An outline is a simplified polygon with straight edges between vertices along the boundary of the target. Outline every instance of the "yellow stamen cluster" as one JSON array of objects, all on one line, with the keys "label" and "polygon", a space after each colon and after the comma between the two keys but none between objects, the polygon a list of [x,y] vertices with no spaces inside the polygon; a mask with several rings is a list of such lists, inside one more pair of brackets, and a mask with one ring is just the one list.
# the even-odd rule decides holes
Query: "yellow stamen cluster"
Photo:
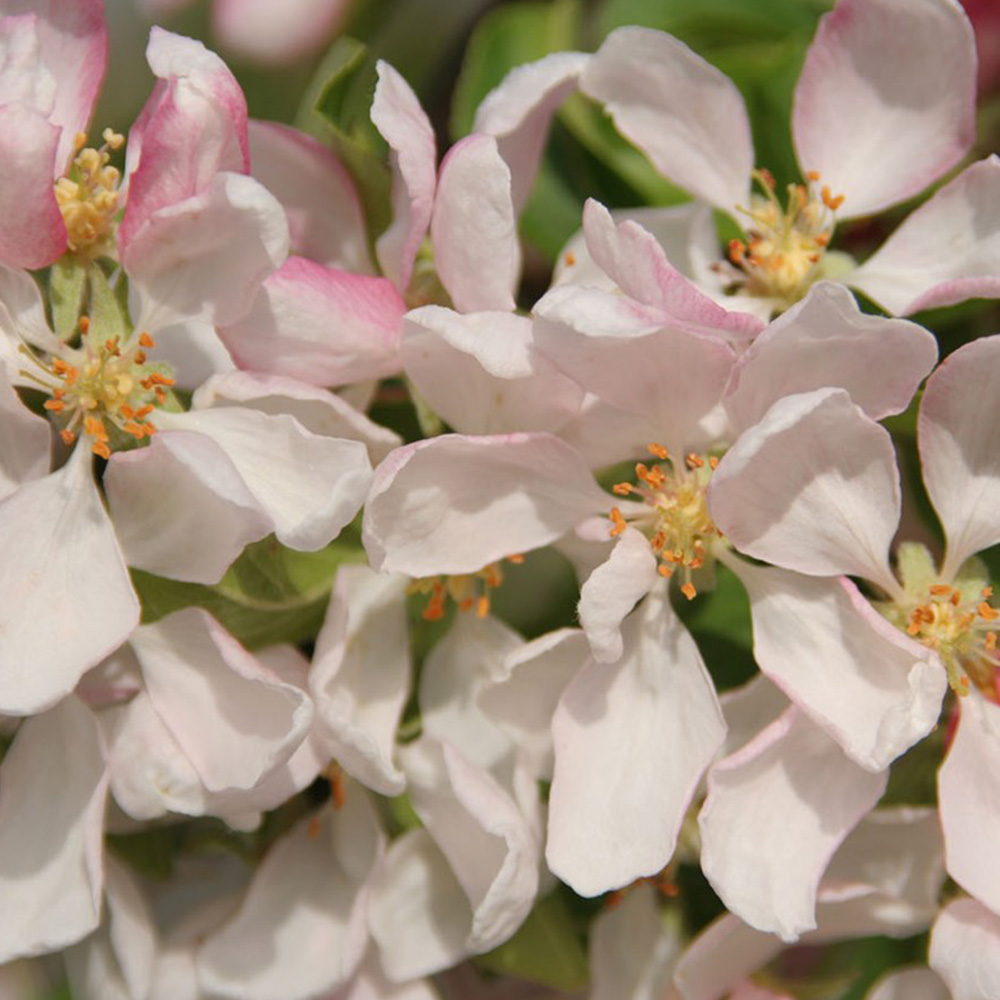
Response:
[{"label": "yellow stamen cluster", "polygon": [[786,308],[803,297],[810,286],[821,274],[821,264],[834,229],[833,213],[843,202],[843,195],[833,195],[827,186],[818,187],[819,173],[807,173],[807,183],[788,185],[787,205],[783,207],[777,195],[774,177],[768,171],[758,170],[753,175],[764,195],[753,195],[750,209],[738,209],[749,218],[746,241],[733,239],[729,245],[729,260],[736,270],[734,288],[751,295],[778,300],[782,308]]},{"label": "yellow stamen cluster", "polygon": [[909,610],[906,627],[907,633],[938,653],[947,670],[951,687],[960,695],[968,694],[971,682],[993,702],[998,698],[997,678],[1000,671],[1000,656],[997,649],[997,625],[1000,613],[990,602],[993,592],[991,587],[983,588],[977,599],[969,600],[955,587],[944,584],[934,584],[929,587],[926,599]]},{"label": "yellow stamen cluster", "polygon": [[[500,563],[495,562],[474,573],[430,577],[413,580],[408,587],[408,592],[429,595],[421,617],[428,621],[437,621],[444,617],[449,599],[453,600],[460,611],[474,610],[478,618],[485,618],[489,612],[491,604],[490,591],[499,587],[503,581],[503,573]],[[523,555],[512,555],[506,559],[512,564],[523,563]]]},{"label": "yellow stamen cluster", "polygon": [[690,574],[704,565],[708,544],[721,535],[708,513],[706,495],[708,481],[719,461],[713,457],[709,458],[692,453],[686,456],[683,463],[676,462],[660,444],[648,445],[649,452],[659,460],[659,464],[636,463],[635,471],[638,484],[623,482],[613,485],[615,495],[637,499],[649,508],[649,512],[630,515],[628,521],[619,507],[612,508],[609,517],[612,523],[611,536],[616,538],[630,525],[646,532],[658,561],[658,571],[662,577],[671,577],[677,569],[681,569],[684,581],[680,589],[689,600],[697,594]]},{"label": "yellow stamen cluster", "polygon": [[55,194],[67,231],[67,243],[69,250],[96,257],[109,252],[113,245],[115,217],[118,210],[118,186],[121,176],[117,169],[109,165],[110,151],[120,149],[125,137],[106,128],[103,134],[104,144],[98,149],[85,147],[86,137],[83,132],[76,136],[77,155],[68,176],[60,178],[55,185]]},{"label": "yellow stamen cluster", "polygon": [[153,435],[156,427],[147,420],[154,408],[167,402],[167,389],[174,384],[174,380],[146,366],[146,351],[156,345],[147,332],[132,338],[124,346],[117,336],[101,341],[93,335],[87,317],[80,319],[82,346],[78,349],[66,348],[66,357],[57,356],[46,362],[24,349],[40,370],[21,372],[52,395],[43,407],[62,422],[60,434],[65,443],[72,444],[81,432],[90,439],[92,452],[104,458],[110,457],[113,443],[112,434],[116,431],[140,441]]}]

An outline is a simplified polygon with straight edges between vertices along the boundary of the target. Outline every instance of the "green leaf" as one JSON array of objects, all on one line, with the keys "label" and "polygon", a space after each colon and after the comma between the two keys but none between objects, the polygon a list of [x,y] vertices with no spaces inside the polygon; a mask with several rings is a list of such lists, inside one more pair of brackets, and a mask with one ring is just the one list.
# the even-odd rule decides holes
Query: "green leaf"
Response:
[{"label": "green leaf", "polygon": [[301,128],[328,143],[350,173],[357,187],[364,209],[370,233],[374,236],[384,230],[391,220],[390,175],[383,161],[385,144],[369,118],[376,78],[374,63],[365,45],[355,39],[341,36],[332,46],[322,61],[307,92],[296,123]]},{"label": "green leaf", "polygon": [[248,648],[253,649],[284,642],[297,643],[314,638],[324,619],[330,591],[338,567],[344,563],[363,563],[365,556],[353,528],[342,534],[341,538],[318,552],[304,553],[284,548],[272,536],[249,546],[217,585],[211,587],[167,579],[138,570],[132,570],[133,583],[143,603],[143,623],[152,623],[175,611],[192,606],[204,608]]},{"label": "green leaf", "polygon": [[177,838],[174,828],[167,826],[161,826],[127,834],[109,834],[106,839],[108,847],[138,873],[155,881],[165,882],[171,877],[173,870],[173,862]]},{"label": "green leaf", "polygon": [[60,339],[67,340],[74,334],[82,311],[87,280],[88,266],[84,260],[72,254],[67,254],[51,266],[49,274],[49,297],[51,305],[53,329]]},{"label": "green leaf", "polygon": [[515,976],[567,992],[581,990],[588,984],[589,972],[586,954],[574,929],[573,919],[565,903],[558,892],[553,892],[536,904],[525,922],[514,936],[502,945],[476,959],[476,964],[489,971]]},{"label": "green leaf", "polygon": [[471,132],[476,109],[484,97],[499,84],[510,70],[522,64],[535,61],[551,53],[579,47],[581,0],[546,0],[542,2],[511,3],[499,7],[482,18],[474,31],[467,47],[463,64],[454,92],[450,125],[451,135],[457,139]]}]

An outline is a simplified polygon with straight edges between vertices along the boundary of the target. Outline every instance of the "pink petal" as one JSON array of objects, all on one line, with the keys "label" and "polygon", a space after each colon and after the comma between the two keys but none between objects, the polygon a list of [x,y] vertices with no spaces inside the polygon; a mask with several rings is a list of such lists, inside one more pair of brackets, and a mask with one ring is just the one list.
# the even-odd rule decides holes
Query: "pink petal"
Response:
[{"label": "pink petal", "polygon": [[214,325],[230,325],[248,312],[262,281],[286,259],[289,233],[284,213],[276,199],[257,181],[239,174],[223,173],[214,177],[199,194],[161,208],[121,250],[122,259],[140,303],[135,328],[153,331],[178,320],[195,320]]},{"label": "pink petal", "polygon": [[754,655],[763,672],[841,745],[852,759],[869,770],[879,771],[930,731],[936,724],[947,685],[945,672],[933,653],[901,633],[875,611],[849,580],[816,579],[776,569],[733,564],[750,596],[754,630]]},{"label": "pink petal", "polygon": [[[305,133],[279,123],[254,119],[248,122],[249,144],[253,175],[280,201],[288,218],[292,252],[326,265],[361,274],[372,274],[365,223],[359,197],[349,173],[332,151]],[[283,10],[282,19],[291,21]]]},{"label": "pink petal", "polygon": [[398,795],[403,791],[406,780],[393,761],[396,731],[409,690],[410,670],[404,578],[377,575],[366,567],[345,565],[339,569],[326,618],[317,639],[309,685],[316,706],[317,724],[328,752],[352,777],[383,795]]},{"label": "pink petal", "polygon": [[371,119],[390,147],[393,172],[393,223],[377,240],[376,253],[383,272],[400,291],[405,291],[409,283],[415,257],[430,223],[436,182],[436,149],[433,129],[416,96],[401,75],[387,63],[379,60],[377,67],[379,77],[371,109]]},{"label": "pink petal", "polygon": [[219,330],[238,367],[292,377],[317,386],[334,386],[396,374],[400,368],[398,350],[406,304],[387,279],[343,272],[299,257],[291,257],[266,279],[249,312],[235,323]]},{"label": "pink petal", "polygon": [[528,199],[542,154],[553,114],[578,84],[579,77],[590,57],[586,54],[573,52],[558,52],[512,70],[497,87],[488,94],[477,109],[473,129],[477,133],[485,133],[496,137],[500,154],[509,166],[512,178],[512,194],[515,212],[519,213]]},{"label": "pink petal", "polygon": [[213,31],[226,49],[245,58],[264,64],[282,64],[311,56],[327,44],[349,7],[347,0],[284,0],[279,9],[271,0],[217,0],[212,7]]},{"label": "pink petal", "polygon": [[86,130],[104,75],[108,44],[103,2],[98,0],[14,0],[4,0],[3,15],[36,14],[41,59],[56,81],[55,103],[49,118],[62,132],[55,161],[57,174],[65,169],[72,154],[76,133]]},{"label": "pink petal", "polygon": [[899,479],[889,433],[869,419],[842,389],[824,389],[783,398],[771,407],[764,419],[743,434],[720,462],[709,487],[709,506],[714,521],[738,549],[759,559],[812,575],[855,575],[875,581],[893,594],[898,587],[888,567],[889,547],[900,519]]},{"label": "pink petal", "polygon": [[146,448],[113,454],[103,477],[109,505],[124,556],[131,566],[166,577],[206,584],[216,584],[246,545],[269,534],[273,526],[222,449],[207,436],[184,430],[157,434]]},{"label": "pink petal", "polygon": [[1000,419],[1000,336],[975,340],[951,354],[928,381],[919,416],[918,433],[924,481],[945,532],[948,547],[941,577],[950,580],[969,556],[1000,542],[1000,459],[992,430]]},{"label": "pink petal", "polygon": [[696,196],[727,212],[748,203],[748,186],[753,163],[752,141],[743,98],[730,80],[672,36],[646,28],[628,27],[614,31],[588,63],[581,77],[581,90],[603,104],[621,133],[643,150],[658,170]]},{"label": "pink petal", "polygon": [[675,268],[657,239],[631,218],[617,224],[607,209],[591,198],[585,205],[583,222],[589,251],[594,260],[625,294],[646,305],[661,310],[664,315],[664,323],[689,332],[724,339],[745,339],[755,336],[763,327],[763,322],[748,313],[729,311],[709,297]]},{"label": "pink petal", "polygon": [[258,868],[238,913],[200,947],[197,959],[200,985],[213,995],[240,1000],[267,1000],[279,996],[286,1000],[311,1000],[346,982],[360,963],[366,938],[367,883],[384,849],[384,839],[372,806],[362,791],[352,788],[342,809],[335,813],[330,807],[299,823],[270,850]]},{"label": "pink petal", "polygon": [[973,143],[976,59],[973,31],[959,4],[950,0],[843,0],[821,20],[796,89],[792,126],[799,163],[804,171],[819,171],[823,183],[845,198],[840,218],[867,216],[916,194],[954,165]]},{"label": "pink petal", "polygon": [[72,695],[49,712],[24,721],[3,761],[3,781],[0,790],[0,924],[4,929],[0,955],[0,964],[16,957],[56,951],[92,932],[100,920],[103,873],[103,823],[107,786],[103,741],[94,715]]},{"label": "pink petal", "polygon": [[430,407],[452,427],[465,434],[493,434],[521,430],[559,431],[580,412],[585,392],[534,348],[531,320],[509,312],[487,312],[464,315],[436,306],[426,306],[407,313],[401,353],[406,372]]},{"label": "pink petal", "polygon": [[[312,721],[312,703],[296,686],[284,683],[266,669],[203,610],[186,608],[137,631],[132,641],[154,709],[168,727],[210,791],[251,788],[290,757],[304,737]],[[219,705],[225,705],[225,715],[219,716]]]},{"label": "pink petal", "polygon": [[123,259],[127,257],[133,239],[157,212],[204,192],[218,173],[225,171],[249,173],[246,102],[240,87],[221,59],[198,42],[153,26],[147,51],[150,66],[160,82],[130,134],[127,207],[117,236]]},{"label": "pink petal", "polygon": [[472,135],[453,146],[442,162],[430,229],[437,271],[457,310],[461,312],[514,310],[514,296],[520,269],[520,254],[512,196],[510,171],[498,151],[496,141],[488,135]]},{"label": "pink petal", "polygon": [[929,963],[947,984],[952,1000],[980,1000],[1000,995],[1000,917],[974,899],[956,899],[944,907],[933,928],[929,952]]},{"label": "pink petal", "polygon": [[961,699],[961,718],[948,754],[938,776],[938,796],[946,849],[948,872],[961,886],[994,911],[1000,910],[1000,874],[991,859],[990,841],[981,834],[995,827],[1000,820],[1000,708],[984,699],[974,688],[969,695]]},{"label": "pink petal", "polygon": [[680,826],[702,773],[723,740],[724,724],[712,684],[694,642],[674,614],[664,592],[649,596],[642,609],[624,625],[625,654],[614,664],[587,663],[564,692],[553,720],[555,766],[550,798],[549,831],[546,859],[551,870],[581,895],[592,896],[659,872],[671,858]]},{"label": "pink petal", "polygon": [[53,189],[52,177],[60,135],[59,129],[36,111],[18,104],[0,105],[0,135],[9,138],[0,145],[4,152],[5,177],[0,202],[0,262],[15,268],[37,269],[53,263],[66,250],[66,231]]},{"label": "pink petal", "polygon": [[976,297],[1000,297],[1000,186],[1000,160],[994,155],[965,169],[914,212],[897,228],[884,245],[846,280],[889,311],[898,314],[911,314],[921,310],[949,305]]},{"label": "pink petal", "polygon": [[394,571],[417,577],[445,573],[474,572],[499,559],[549,544],[606,502],[604,495],[577,454],[560,440],[548,434],[536,433],[474,438],[450,434],[398,448],[377,470],[365,508],[363,539],[372,566],[382,571]]},{"label": "pink petal", "polygon": [[874,421],[904,410],[937,359],[937,344],[933,336],[917,324],[861,313],[851,293],[841,285],[823,282],[813,287],[805,299],[779,316],[754,341],[738,359],[725,400],[726,409],[737,428],[745,428],[760,420],[772,403],[783,396],[829,386],[845,388],[855,403]]},{"label": "pink petal", "polygon": [[0,545],[5,554],[0,571],[0,636],[0,664],[0,711],[30,715],[51,706],[74,688],[81,675],[123,643],[139,622],[139,607],[111,525],[93,480],[91,454],[80,444],[60,471],[25,484],[0,503]]},{"label": "pink petal", "polygon": [[883,794],[889,774],[872,774],[851,761],[831,738],[793,707],[739,752],[717,763],[709,773],[707,798],[699,816],[702,848],[701,863],[707,878],[730,910],[758,929],[777,934],[787,942],[816,927],[816,892],[823,872],[840,843]]}]

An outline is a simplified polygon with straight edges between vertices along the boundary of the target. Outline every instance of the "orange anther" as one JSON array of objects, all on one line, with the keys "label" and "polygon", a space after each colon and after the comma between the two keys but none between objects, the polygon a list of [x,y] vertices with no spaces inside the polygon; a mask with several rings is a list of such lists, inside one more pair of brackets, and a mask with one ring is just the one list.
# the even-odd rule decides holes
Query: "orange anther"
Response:
[{"label": "orange anther", "polygon": [[994,632],[988,632],[986,635],[985,647],[988,652],[993,652],[996,650],[997,640],[997,634]]},{"label": "orange anther", "polygon": [[76,439],[76,436],[74,432],[68,429],[64,429],[59,432],[64,444],[69,445],[73,444]]},{"label": "orange anther", "polygon": [[824,186],[821,191],[821,195],[824,205],[832,211],[834,211],[839,208],[845,199],[844,195],[833,196],[828,186]]},{"label": "orange anther", "polygon": [[81,333],[85,335],[88,333],[90,326],[90,322],[89,317],[84,315],[79,318],[79,326]]},{"label": "orange anther", "polygon": [[140,333],[138,340],[141,346],[148,349],[155,347],[155,341],[149,333],[144,331],[145,332]]},{"label": "orange anther", "polygon": [[774,190],[776,186],[775,178],[771,172],[765,168],[763,168],[757,171],[757,175],[765,188],[772,190]]},{"label": "orange anther", "polygon": [[672,574],[672,568],[671,568],[661,563],[658,566],[658,572],[661,577],[665,578],[669,578]]},{"label": "orange anther", "polygon": [[45,409],[54,412],[60,412],[65,408],[65,404],[61,399],[52,399],[48,400],[43,404]]},{"label": "orange anther", "polygon": [[627,525],[618,507],[613,507],[608,517],[612,521],[612,526],[610,534],[611,537],[616,537],[626,531]]},{"label": "orange anther", "polygon": [[694,586],[690,581],[681,586],[680,590],[688,600],[692,600],[696,595],[696,590]]},{"label": "orange anther", "polygon": [[321,832],[321,822],[317,816],[312,816],[307,825],[307,838],[311,840],[316,840],[319,836]]},{"label": "orange anther", "polygon": [[576,263],[576,257],[571,251],[567,251],[564,256],[564,260],[566,265],[570,267],[574,266]]},{"label": "orange anther", "polygon": [[689,453],[685,458],[686,463],[690,469],[702,468],[705,463],[702,457],[694,453]]},{"label": "orange anther", "polygon": [[332,800],[335,809],[340,810],[344,805],[346,801],[346,788],[344,780],[343,772],[338,765],[332,764],[328,772],[328,778],[331,789]]},{"label": "orange anther", "polygon": [[1000,617],[1000,613],[985,601],[978,605],[977,609],[981,617],[987,621],[993,621]]},{"label": "orange anther", "polygon": [[941,584],[930,585],[929,591],[932,595],[939,596],[946,596],[952,594],[952,589],[950,586]]},{"label": "orange anther", "polygon": [[659,444],[655,443],[651,443],[646,447],[650,453],[661,460],[667,460],[669,456],[666,448]]},{"label": "orange anther", "polygon": [[728,249],[728,254],[731,261],[735,264],[739,265],[744,259],[746,252],[746,245],[738,239],[733,239],[729,240]]},{"label": "orange anther", "polygon": [[102,441],[95,441],[92,445],[91,449],[93,453],[105,459],[109,459],[111,454],[110,449],[106,443]]},{"label": "orange anther", "polygon": [[718,467],[719,463],[719,458],[714,456],[709,458],[709,463],[710,469],[714,471]]},{"label": "orange anther", "polygon": [[481,595],[476,602],[476,614],[479,619],[484,619],[488,615],[490,608],[490,598],[486,595]]},{"label": "orange anther", "polygon": [[524,560],[524,554],[515,554],[507,557],[507,561],[513,564],[518,565],[523,564]]},{"label": "orange anther", "polygon": [[820,180],[821,176],[820,172],[815,170],[811,170],[806,172],[806,176],[808,180],[812,182],[816,182]]},{"label": "orange anther", "polygon": [[633,486],[626,482],[614,484],[612,489],[615,494],[621,496],[627,496],[633,491]]}]

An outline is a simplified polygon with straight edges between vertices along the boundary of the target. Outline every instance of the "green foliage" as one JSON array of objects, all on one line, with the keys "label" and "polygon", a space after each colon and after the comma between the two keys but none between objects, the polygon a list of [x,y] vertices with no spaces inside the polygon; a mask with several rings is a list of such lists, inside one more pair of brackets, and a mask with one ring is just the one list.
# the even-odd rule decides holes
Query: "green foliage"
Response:
[{"label": "green foliage", "polygon": [[333,44],[320,64],[308,89],[296,122],[299,127],[315,135],[330,146],[351,174],[361,198],[370,232],[373,236],[384,230],[391,220],[390,194],[391,184],[389,172],[384,163],[385,144],[369,118],[376,80],[375,63],[367,47],[353,38],[341,37]]},{"label": "green foliage", "polygon": [[55,332],[60,339],[67,340],[74,334],[83,307],[87,281],[88,266],[85,260],[71,254],[66,254],[52,265],[49,273],[48,286],[52,325]]},{"label": "green foliage", "polygon": [[504,944],[476,959],[476,964],[489,971],[505,974],[540,983],[558,990],[571,991],[583,989],[588,982],[589,972],[586,955],[575,930],[573,917],[559,893],[554,891],[538,902],[516,934]]},{"label": "green foliage", "polygon": [[101,342],[117,337],[125,340],[132,330],[128,315],[127,306],[123,298],[123,282],[113,288],[101,267],[92,263],[87,269],[88,302],[87,306],[91,327],[98,332]]},{"label": "green foliage", "polygon": [[189,606],[202,607],[210,613],[247,647],[253,649],[284,642],[297,643],[313,639],[322,624],[337,568],[344,563],[363,563],[365,558],[355,529],[348,529],[337,541],[316,553],[302,553],[282,547],[272,536],[249,546],[228,571],[218,585],[208,586],[171,580],[138,570],[132,570],[132,579],[143,605],[143,622],[155,622],[173,612]]}]

